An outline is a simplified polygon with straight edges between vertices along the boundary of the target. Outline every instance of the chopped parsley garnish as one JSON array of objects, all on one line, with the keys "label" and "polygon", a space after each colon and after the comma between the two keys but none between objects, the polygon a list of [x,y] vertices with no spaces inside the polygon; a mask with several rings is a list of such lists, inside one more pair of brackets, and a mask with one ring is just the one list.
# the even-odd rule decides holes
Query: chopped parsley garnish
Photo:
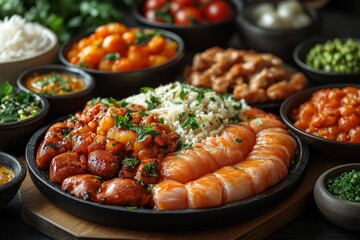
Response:
[{"label": "chopped parsley garnish", "polygon": [[181,144],[180,149],[192,148],[193,147],[193,143],[183,143],[185,144]]},{"label": "chopped parsley garnish", "polygon": [[148,87],[142,87],[140,90],[141,93],[146,93],[152,91],[154,91],[154,88]]},{"label": "chopped parsley garnish", "polygon": [[152,188],[157,184],[148,184],[146,190],[147,194],[150,195],[152,190]]},{"label": "chopped parsley garnish", "polygon": [[118,60],[119,58],[120,60],[120,54],[118,53],[110,53],[106,54],[104,58],[107,60],[114,61]]},{"label": "chopped parsley garnish", "polygon": [[142,45],[143,45],[150,41],[150,39],[156,35],[162,35],[160,31],[145,31],[141,29],[136,33],[135,40],[135,44]]},{"label": "chopped parsley garnish", "polygon": [[73,131],[69,128],[70,129],[65,129],[61,131],[61,135],[65,138],[70,138],[70,136],[72,132]]},{"label": "chopped parsley garnish", "polygon": [[328,180],[328,185],[327,185],[329,192],[333,194],[333,195],[342,200],[354,202],[360,202],[360,171],[357,171],[353,169],[354,170],[352,170],[348,172],[344,172],[339,176]]},{"label": "chopped parsley garnish", "polygon": [[35,115],[40,112],[42,106],[40,100],[36,98],[36,96],[30,92],[21,92],[17,94],[13,91],[13,87],[7,82],[0,83],[0,122],[8,122],[21,120],[26,119]]},{"label": "chopped parsley garnish", "polygon": [[241,138],[237,138],[234,140],[238,143],[242,142],[244,140]]},{"label": "chopped parsley garnish", "polygon": [[143,166],[143,170],[147,172],[147,173],[153,177],[158,177],[158,167],[157,162],[151,162],[153,163],[146,164]]},{"label": "chopped parsley garnish", "polygon": [[115,121],[115,126],[118,128],[132,129],[134,126],[131,120],[131,117],[127,114],[124,116],[118,115],[114,115]]},{"label": "chopped parsley garnish", "polygon": [[196,116],[190,115],[181,125],[181,127],[185,129],[186,128],[189,126],[194,130],[200,127],[197,121],[197,120]]},{"label": "chopped parsley garnish", "polygon": [[148,106],[147,108],[148,110],[152,110],[156,108],[157,108],[157,107],[160,103],[159,98],[155,97],[157,96],[151,95],[149,100],[148,98],[145,102],[146,102]]},{"label": "chopped parsley garnish", "polygon": [[104,98],[100,101],[107,106],[110,106],[108,105],[112,104],[116,105],[118,101],[115,99],[111,97],[109,98]]},{"label": "chopped parsley garnish", "polygon": [[149,135],[153,136],[157,135],[158,132],[156,131],[155,127],[150,124],[146,125],[148,126],[140,126],[139,128],[135,128],[132,130],[135,130],[137,132],[138,136],[137,141],[139,142],[143,142]]},{"label": "chopped parsley garnish", "polygon": [[134,167],[138,165],[139,163],[140,165],[140,160],[139,160],[135,158],[126,158],[122,160],[123,164],[127,166]]}]

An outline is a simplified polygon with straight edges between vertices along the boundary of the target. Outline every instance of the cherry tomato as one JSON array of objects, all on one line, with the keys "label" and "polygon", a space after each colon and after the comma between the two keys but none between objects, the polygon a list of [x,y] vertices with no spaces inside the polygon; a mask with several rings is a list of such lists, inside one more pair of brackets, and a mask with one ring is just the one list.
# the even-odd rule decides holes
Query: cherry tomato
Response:
[{"label": "cherry tomato", "polygon": [[126,45],[121,35],[119,34],[111,34],[104,39],[101,46],[107,53],[114,53],[116,52],[121,54],[122,56],[125,55],[127,50]]},{"label": "cherry tomato", "polygon": [[144,6],[144,11],[153,10],[157,10],[162,8],[168,1],[166,0],[146,0]]},{"label": "cherry tomato", "polygon": [[171,0],[170,9],[170,13],[173,15],[178,11],[184,7],[189,6],[194,6],[194,2],[191,0]]},{"label": "cherry tomato", "polygon": [[175,14],[174,19],[175,24],[180,25],[188,26],[189,25],[195,24],[201,22],[202,18],[201,12],[198,8],[190,6],[188,6],[181,9]]},{"label": "cherry tomato", "polygon": [[144,16],[149,20],[159,22],[166,22],[162,17],[158,16],[157,17],[156,10],[148,10],[146,11]]},{"label": "cherry tomato", "polygon": [[231,7],[228,2],[227,2],[223,0],[219,0],[217,1],[213,1],[206,5],[203,12],[206,20],[210,22],[215,22],[222,21],[228,19],[232,16],[233,13]]}]

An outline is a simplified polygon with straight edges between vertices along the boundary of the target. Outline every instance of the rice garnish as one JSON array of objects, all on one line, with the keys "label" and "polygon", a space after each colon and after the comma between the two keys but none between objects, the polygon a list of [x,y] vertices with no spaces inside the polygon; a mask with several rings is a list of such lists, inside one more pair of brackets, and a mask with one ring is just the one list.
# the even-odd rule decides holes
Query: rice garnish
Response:
[{"label": "rice garnish", "polygon": [[149,113],[156,113],[165,123],[169,125],[172,130],[177,132],[181,136],[181,140],[183,144],[190,146],[200,142],[208,136],[214,136],[220,133],[228,125],[242,121],[239,116],[246,110],[250,108],[244,100],[235,100],[231,94],[219,94],[210,89],[194,87],[188,84],[178,82],[174,82],[154,89],[150,88],[143,88],[142,93],[123,99],[127,103],[139,104],[147,108]]}]

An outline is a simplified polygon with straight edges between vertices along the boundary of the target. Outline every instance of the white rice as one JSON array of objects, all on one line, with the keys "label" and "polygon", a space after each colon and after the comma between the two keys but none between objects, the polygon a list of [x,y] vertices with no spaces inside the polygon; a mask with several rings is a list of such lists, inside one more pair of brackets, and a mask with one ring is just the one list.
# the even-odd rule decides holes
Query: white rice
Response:
[{"label": "white rice", "polygon": [[[124,100],[128,103],[132,103],[141,105],[146,107],[150,113],[155,113],[164,119],[164,123],[168,124],[175,131],[180,135],[183,143],[188,144],[194,144],[199,142],[207,137],[216,135],[227,126],[232,123],[239,121],[238,116],[245,110],[250,109],[244,100],[239,101],[234,99],[231,95],[221,95],[211,90],[207,89],[198,88],[178,82],[174,82],[164,86],[161,86],[155,89],[129,97]],[[191,119],[195,122],[194,128],[189,125],[185,127],[187,121]],[[159,102],[154,109],[149,110],[149,102],[151,107],[153,101]]]},{"label": "white rice", "polygon": [[44,31],[48,31],[46,28],[39,24],[35,23],[25,22],[27,21],[18,15],[14,15],[9,18],[7,17],[2,21],[0,20],[0,62],[8,62],[25,59],[38,55],[42,52],[46,50],[51,43],[50,39],[44,33]]}]

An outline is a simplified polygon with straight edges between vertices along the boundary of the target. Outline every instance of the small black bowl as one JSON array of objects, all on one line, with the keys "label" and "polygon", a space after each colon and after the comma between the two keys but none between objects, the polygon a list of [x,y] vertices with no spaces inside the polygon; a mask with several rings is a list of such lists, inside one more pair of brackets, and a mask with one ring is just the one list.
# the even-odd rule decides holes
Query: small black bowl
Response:
[{"label": "small black bowl", "polygon": [[66,58],[67,53],[68,53],[73,45],[80,40],[92,34],[94,32],[89,32],[78,35],[65,44],[61,46],[58,54],[60,60],[64,65],[82,70],[94,77],[96,85],[94,93],[95,96],[107,97],[111,97],[119,99],[138,93],[141,87],[158,87],[159,85],[168,83],[176,79],[184,58],[184,42],[179,36],[169,31],[157,29],[161,31],[164,36],[177,42],[178,46],[178,50],[174,57],[165,63],[158,66],[141,69],[137,70],[120,72],[115,72],[95,70],[73,65]]},{"label": "small black bowl", "polygon": [[[281,58],[288,63],[293,63],[292,54],[293,50],[299,43],[308,38],[317,34],[321,31],[321,22],[317,12],[309,7],[303,6],[305,13],[309,15],[312,20],[310,24],[304,27],[291,29],[270,29],[261,27],[256,25],[252,18],[253,9],[265,1],[254,1],[245,6],[237,20],[237,24],[241,40],[245,48],[252,49],[261,52],[269,52]],[[264,2],[274,3],[274,1],[266,1]]]},{"label": "small black bowl", "polygon": [[350,163],[338,166],[337,166],[326,171],[320,176],[315,184],[314,191],[314,195],[315,201],[320,211],[325,218],[332,223],[342,228],[349,230],[356,231],[360,231],[360,202],[353,202],[342,200],[330,193],[327,187],[328,181],[341,175],[342,173],[347,172],[354,170],[356,171],[360,171],[360,163]]},{"label": "small black bowl", "polygon": [[[301,43],[294,49],[293,56],[295,62],[309,78],[311,80],[316,84],[319,85],[337,83],[360,83],[360,73],[342,73],[328,72],[320,69],[316,69],[306,64],[306,57],[310,50],[317,44],[324,44],[327,40],[331,40],[335,38],[339,38],[343,41],[349,38],[347,38],[324,36],[317,36],[306,40]],[[356,40],[360,42],[359,38]]]},{"label": "small black bowl", "polygon": [[43,66],[36,67],[27,70],[20,75],[17,80],[17,84],[20,89],[24,91],[31,91],[26,86],[26,82],[29,77],[36,75],[46,74],[53,73],[60,73],[71,75],[80,79],[85,83],[85,88],[79,92],[63,95],[41,95],[49,101],[50,107],[49,115],[51,118],[73,113],[83,108],[88,100],[89,100],[93,97],[93,93],[95,86],[95,82],[91,75],[80,69],[74,67],[70,67],[61,65],[45,65]]},{"label": "small black bowl", "polygon": [[[10,122],[0,123],[0,151],[4,151],[18,156],[25,154],[25,148],[28,141],[32,134],[46,123],[47,117],[49,110],[49,104],[46,98],[34,93],[35,96],[40,100],[42,107],[39,113],[33,116],[23,120],[16,121]],[[17,93],[21,91],[20,89],[14,87],[14,92]]]},{"label": "small black bowl", "polygon": [[294,121],[291,116],[293,110],[298,108],[302,104],[309,100],[314,92],[321,89],[330,88],[342,88],[352,86],[360,88],[360,85],[350,84],[331,84],[333,85],[328,85],[312,87],[295,94],[286,100],[281,104],[280,111],[280,115],[282,119],[289,129],[297,135],[305,142],[310,146],[321,151],[321,153],[334,157],[338,156],[341,157],[358,158],[360,155],[360,143],[351,143],[325,139],[308,133],[294,126]]},{"label": "small black bowl", "polygon": [[142,0],[132,6],[132,14],[137,21],[141,24],[147,26],[164,29],[173,32],[177,34],[184,40],[185,44],[186,50],[190,52],[195,52],[202,51],[208,48],[215,46],[226,47],[229,41],[235,32],[236,26],[236,18],[239,12],[242,8],[242,1],[238,0],[229,0],[228,2],[230,3],[233,10],[233,16],[225,21],[187,26],[181,26],[170,23],[164,23],[152,21],[145,18],[142,13],[143,7],[145,2],[146,1]]},{"label": "small black bowl", "polygon": [[14,178],[9,182],[2,185],[0,185],[0,208],[4,207],[7,203],[11,201],[18,191],[26,175],[26,170],[27,172],[25,165],[22,161],[15,157],[7,153],[3,152],[0,151],[0,166],[5,167],[15,172]]}]

